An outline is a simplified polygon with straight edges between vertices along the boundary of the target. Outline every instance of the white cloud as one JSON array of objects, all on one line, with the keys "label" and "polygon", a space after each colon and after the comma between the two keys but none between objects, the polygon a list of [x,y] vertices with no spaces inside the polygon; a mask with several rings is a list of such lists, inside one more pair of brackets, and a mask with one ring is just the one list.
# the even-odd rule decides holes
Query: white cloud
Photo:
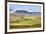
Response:
[{"label": "white cloud", "polygon": [[25,10],[29,12],[32,12],[32,10],[26,9],[15,9],[12,11],[9,12],[12,13],[13,13],[17,10]]}]

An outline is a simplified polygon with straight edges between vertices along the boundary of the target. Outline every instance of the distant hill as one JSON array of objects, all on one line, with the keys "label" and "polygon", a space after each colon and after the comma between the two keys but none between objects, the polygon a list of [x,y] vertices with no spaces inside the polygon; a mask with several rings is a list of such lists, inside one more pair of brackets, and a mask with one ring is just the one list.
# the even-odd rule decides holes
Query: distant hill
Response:
[{"label": "distant hill", "polygon": [[41,15],[41,13],[39,12],[29,12],[25,10],[17,10],[12,14],[17,15]]},{"label": "distant hill", "polygon": [[22,14],[32,14],[32,13],[25,10],[16,10],[15,13]]}]

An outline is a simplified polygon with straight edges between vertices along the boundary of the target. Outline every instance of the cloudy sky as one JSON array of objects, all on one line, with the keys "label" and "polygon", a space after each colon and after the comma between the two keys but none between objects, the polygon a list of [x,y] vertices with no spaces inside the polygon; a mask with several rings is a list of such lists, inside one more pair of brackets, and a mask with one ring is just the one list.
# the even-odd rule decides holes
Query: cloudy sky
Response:
[{"label": "cloudy sky", "polygon": [[29,12],[40,12],[41,10],[41,6],[31,5],[20,5],[10,4],[9,7],[11,13],[11,11],[20,10],[27,10]]}]

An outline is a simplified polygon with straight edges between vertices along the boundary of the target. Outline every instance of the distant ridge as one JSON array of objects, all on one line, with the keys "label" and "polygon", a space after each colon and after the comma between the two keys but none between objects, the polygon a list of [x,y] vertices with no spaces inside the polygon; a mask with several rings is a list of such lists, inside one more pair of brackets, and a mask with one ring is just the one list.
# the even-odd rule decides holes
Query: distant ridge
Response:
[{"label": "distant ridge", "polygon": [[25,10],[16,10],[15,13],[16,13],[20,14],[18,13],[25,14],[33,14]]},{"label": "distant ridge", "polygon": [[16,15],[14,14],[19,15],[41,15],[41,13],[39,12],[29,12],[25,10],[17,10],[12,14]]}]

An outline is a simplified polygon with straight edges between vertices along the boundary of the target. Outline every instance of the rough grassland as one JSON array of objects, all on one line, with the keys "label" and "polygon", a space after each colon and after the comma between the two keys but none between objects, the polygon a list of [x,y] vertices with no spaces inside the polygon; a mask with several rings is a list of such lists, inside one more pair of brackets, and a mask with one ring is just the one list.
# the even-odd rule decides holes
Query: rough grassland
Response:
[{"label": "rough grassland", "polygon": [[41,27],[41,17],[39,16],[24,16],[23,18],[14,16],[11,16],[10,19],[10,29],[14,29],[18,28],[16,29],[23,28],[36,28]]}]

